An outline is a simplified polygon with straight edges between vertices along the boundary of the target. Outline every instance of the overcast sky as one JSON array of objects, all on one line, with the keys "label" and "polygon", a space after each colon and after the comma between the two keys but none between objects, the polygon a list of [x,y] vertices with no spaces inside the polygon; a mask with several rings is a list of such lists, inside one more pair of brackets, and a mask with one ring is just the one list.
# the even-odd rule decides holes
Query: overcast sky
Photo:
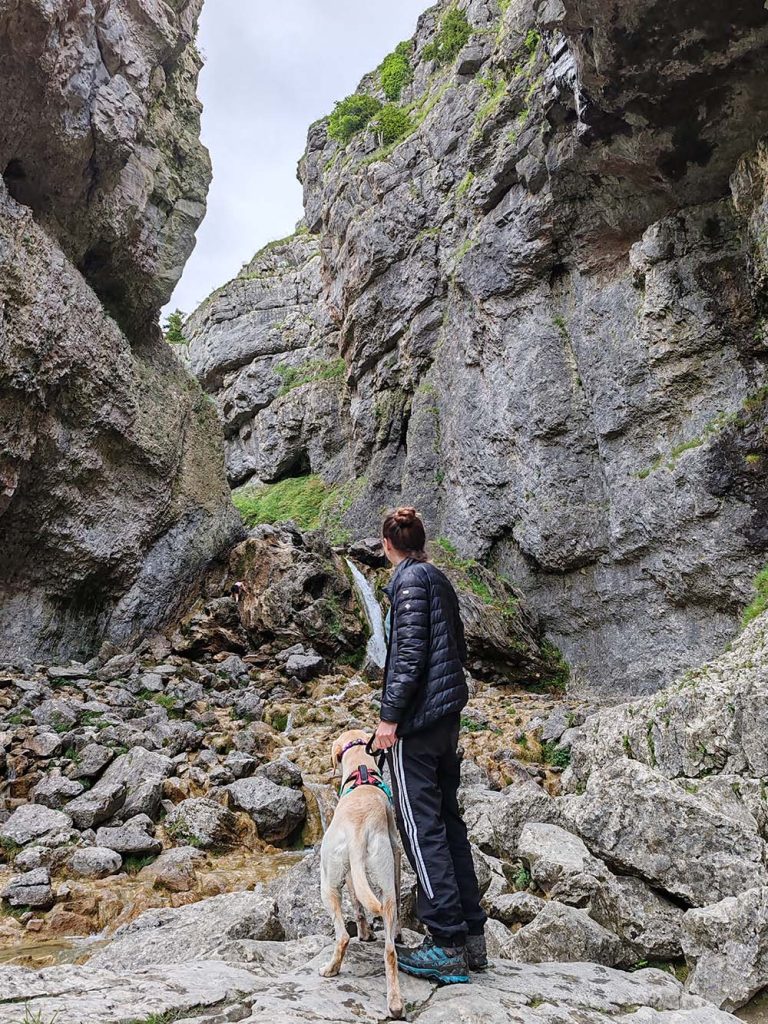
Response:
[{"label": "overcast sky", "polygon": [[401,39],[411,37],[418,15],[430,5],[426,0],[206,0],[198,40],[206,59],[198,90],[205,107],[201,134],[212,155],[214,177],[208,199],[208,213],[197,234],[197,245],[169,306],[190,313],[211,291],[233,277],[265,242],[290,234],[302,213],[301,190],[296,178],[296,166],[304,148],[308,124],[332,110],[334,102],[353,92],[362,75],[376,67]]}]

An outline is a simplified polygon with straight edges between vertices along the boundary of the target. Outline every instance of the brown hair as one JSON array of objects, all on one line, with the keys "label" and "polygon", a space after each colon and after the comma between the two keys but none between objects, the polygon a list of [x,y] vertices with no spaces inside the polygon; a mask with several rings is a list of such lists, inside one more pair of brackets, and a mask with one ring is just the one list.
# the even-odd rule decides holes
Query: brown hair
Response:
[{"label": "brown hair", "polygon": [[425,550],[426,536],[423,522],[414,508],[410,507],[400,507],[385,516],[382,528],[382,535],[399,551],[406,553],[411,557],[420,561],[427,561],[427,555]]}]

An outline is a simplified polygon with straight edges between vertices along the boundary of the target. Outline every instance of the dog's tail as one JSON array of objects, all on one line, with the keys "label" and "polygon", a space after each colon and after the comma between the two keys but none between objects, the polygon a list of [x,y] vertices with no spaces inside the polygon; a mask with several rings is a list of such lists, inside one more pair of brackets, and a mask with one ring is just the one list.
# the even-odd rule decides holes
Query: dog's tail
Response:
[{"label": "dog's tail", "polygon": [[374,893],[370,886],[365,868],[365,857],[363,852],[357,845],[353,844],[349,848],[350,866],[350,874],[356,897],[363,906],[373,915],[382,915],[382,906],[380,900]]}]

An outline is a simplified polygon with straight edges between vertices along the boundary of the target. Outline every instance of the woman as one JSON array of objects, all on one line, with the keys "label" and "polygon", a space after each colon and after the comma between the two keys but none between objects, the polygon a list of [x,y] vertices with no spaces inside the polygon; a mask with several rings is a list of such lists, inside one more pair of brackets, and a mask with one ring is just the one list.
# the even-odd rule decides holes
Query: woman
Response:
[{"label": "woman", "polygon": [[401,970],[442,983],[469,982],[468,969],[481,970],[487,967],[484,931],[486,916],[480,905],[480,895],[465,825],[458,809],[457,792],[460,781],[460,759],[457,752],[461,711],[469,699],[463,664],[466,660],[466,646],[456,593],[446,576],[426,559],[424,526],[414,508],[399,508],[385,518],[382,529],[384,552],[396,570],[387,589],[391,604],[389,638],[382,697],[381,718],[375,737],[376,746],[387,751],[399,829],[407,856],[417,876],[417,913],[429,933],[419,948],[397,950]]}]

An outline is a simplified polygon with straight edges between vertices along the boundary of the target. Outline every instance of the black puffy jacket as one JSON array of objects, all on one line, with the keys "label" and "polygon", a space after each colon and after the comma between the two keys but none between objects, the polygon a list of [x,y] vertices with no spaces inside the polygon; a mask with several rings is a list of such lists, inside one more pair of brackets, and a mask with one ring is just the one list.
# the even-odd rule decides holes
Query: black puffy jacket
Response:
[{"label": "black puffy jacket", "polygon": [[398,735],[402,736],[425,728],[448,715],[459,712],[468,701],[468,690],[463,667],[467,656],[464,631],[455,590],[444,574],[434,564],[407,559],[398,565],[392,580],[386,589],[392,607],[389,643],[384,673],[381,713],[382,720],[399,723]]}]

